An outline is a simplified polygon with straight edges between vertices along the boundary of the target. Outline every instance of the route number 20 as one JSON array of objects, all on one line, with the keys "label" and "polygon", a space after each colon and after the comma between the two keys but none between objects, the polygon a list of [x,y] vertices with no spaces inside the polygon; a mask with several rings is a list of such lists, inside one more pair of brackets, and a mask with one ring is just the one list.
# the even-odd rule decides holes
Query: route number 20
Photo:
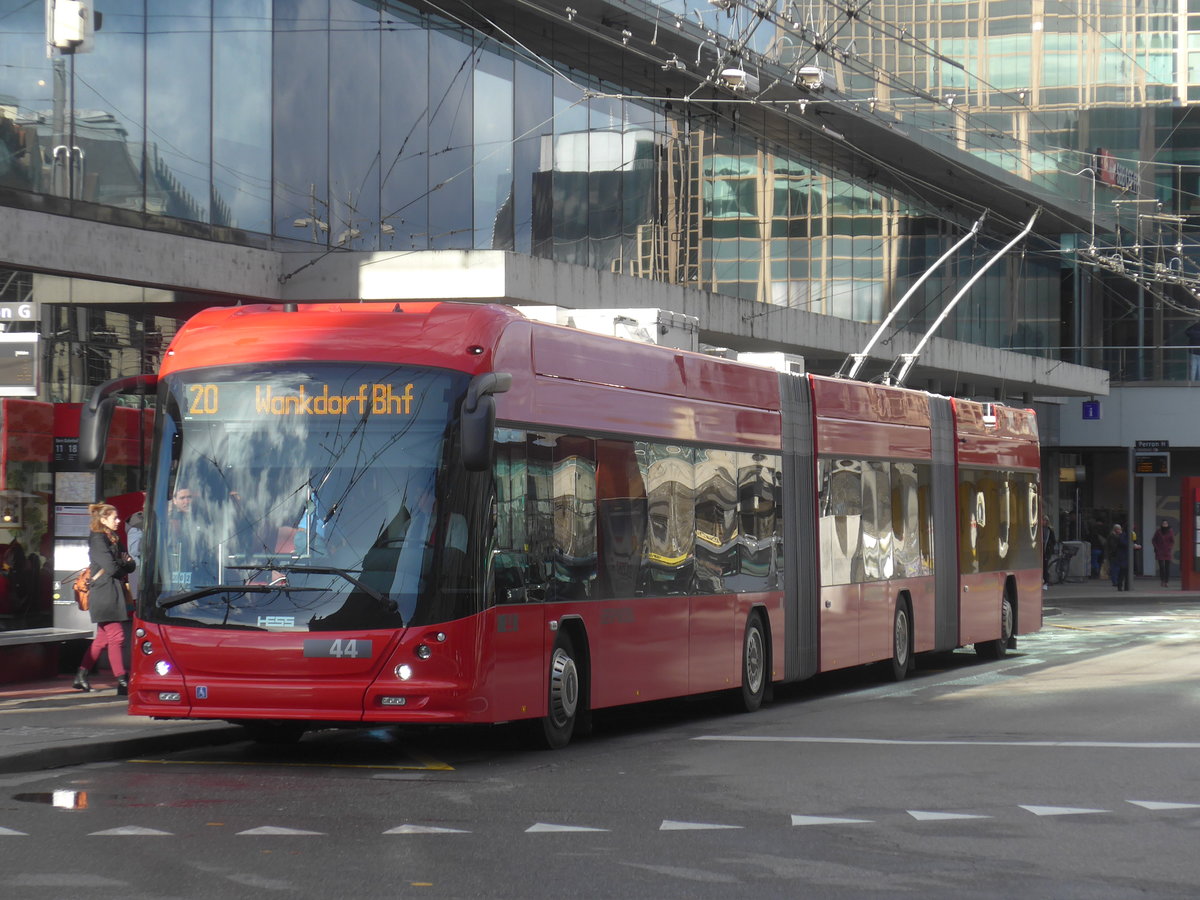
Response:
[{"label": "route number 20", "polygon": [[218,413],[219,406],[218,399],[218,386],[214,384],[189,384],[186,389],[192,394],[188,412],[192,415],[214,415]]}]

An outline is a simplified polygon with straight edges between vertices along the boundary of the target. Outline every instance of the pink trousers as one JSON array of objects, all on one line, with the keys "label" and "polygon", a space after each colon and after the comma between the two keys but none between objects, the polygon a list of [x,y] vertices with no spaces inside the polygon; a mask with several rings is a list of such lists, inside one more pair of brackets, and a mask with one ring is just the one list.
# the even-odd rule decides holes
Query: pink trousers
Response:
[{"label": "pink trousers", "polygon": [[81,668],[91,671],[103,650],[107,648],[109,661],[113,674],[118,678],[125,675],[125,668],[122,657],[123,653],[124,637],[123,622],[105,622],[97,625],[97,630],[94,638],[80,664]]}]

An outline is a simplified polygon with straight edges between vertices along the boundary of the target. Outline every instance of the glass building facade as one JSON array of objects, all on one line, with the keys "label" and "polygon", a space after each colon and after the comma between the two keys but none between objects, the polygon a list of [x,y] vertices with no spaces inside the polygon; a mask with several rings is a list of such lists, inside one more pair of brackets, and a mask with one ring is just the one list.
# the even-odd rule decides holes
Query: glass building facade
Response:
[{"label": "glass building facade", "polygon": [[[91,52],[48,56],[42,4],[0,0],[0,188],[17,204],[23,194],[70,198],[77,212],[96,205],[137,214],[140,222],[229,241],[317,244],[333,250],[394,251],[500,249],[866,322],[880,322],[892,301],[961,234],[974,215],[932,202],[916,180],[907,192],[876,188],[868,156],[838,171],[814,161],[811,130],[798,123],[768,137],[741,123],[738,106],[671,101],[641,71],[637,88],[590,73],[613,71],[611,41],[559,43],[553,28],[539,47],[505,39],[520,11],[500,3],[491,28],[476,28],[437,8],[345,0],[107,0]],[[749,5],[669,2],[636,7],[641,17],[630,48],[683,17],[743,40],[747,66],[821,66],[839,103],[861,101],[1018,175],[1074,197],[1096,186],[1073,175],[1093,158],[1081,134],[1083,109],[1102,97],[1082,68],[1067,97],[1038,106],[1036,92],[1065,79],[1073,62],[1050,55],[1042,83],[1017,85],[1043,39],[1089,30],[1085,15],[1060,15],[1052,33],[1035,26],[1029,2],[886,3],[847,23],[838,3],[773,4],[771,16],[757,16]],[[1078,290],[1061,247],[1044,239],[995,266],[938,333],[945,337],[1051,356],[1097,342],[1078,328],[1110,328],[1108,315],[1077,321]],[[923,332],[952,292],[1003,243],[985,236],[925,284],[904,324]],[[1150,102],[1157,55],[1133,46],[1145,87],[1102,96],[1122,118],[1101,141],[1119,158],[1129,152],[1119,135],[1140,131],[1130,101]],[[685,61],[693,69],[714,63],[715,40]],[[155,348],[148,344],[115,370],[135,369]],[[1115,324],[1103,343],[1124,347],[1127,339]],[[815,52],[818,35],[834,32],[837,43]],[[132,321],[116,331],[162,333]],[[1129,291],[1115,286],[1112,304]]]},{"label": "glass building facade", "polygon": [[[353,0],[106,0],[90,52],[48,54],[43,4],[0,0],[0,188],[12,202],[40,194],[137,214],[141,223],[234,242],[301,242],[341,250],[412,252],[443,249],[501,249],[866,322],[879,322],[890,304],[974,218],[969,197],[957,211],[933,201],[918,178],[902,190],[877,188],[872,155],[886,158],[887,148],[861,148],[841,170],[814,161],[811,129],[796,122],[767,136],[739,121],[742,106],[669,100],[644,60],[662,31],[699,22],[708,37],[676,65],[702,73],[728,63],[746,67],[763,81],[815,67],[829,88],[821,102],[853,104],[966,151],[984,162],[1062,198],[1091,200],[1109,226],[1103,244],[1137,246],[1138,269],[1196,270],[1186,246],[1200,183],[1199,135],[1185,117],[1195,69],[1175,52],[1195,42],[1179,3],[1162,0],[883,2],[848,15],[843,3],[629,2],[625,60],[601,31],[583,43],[552,27],[538,46],[508,38],[521,12],[512,4],[492,3],[471,23],[441,6]],[[1170,287],[1147,287],[1075,255],[1089,237],[1046,235],[989,273],[939,333],[944,336],[1107,367],[1117,381],[1186,379],[1190,305]],[[986,237],[925,285],[906,326],[923,331],[947,296],[1000,245]],[[1180,221],[1147,220],[1135,202],[1152,200]]]}]

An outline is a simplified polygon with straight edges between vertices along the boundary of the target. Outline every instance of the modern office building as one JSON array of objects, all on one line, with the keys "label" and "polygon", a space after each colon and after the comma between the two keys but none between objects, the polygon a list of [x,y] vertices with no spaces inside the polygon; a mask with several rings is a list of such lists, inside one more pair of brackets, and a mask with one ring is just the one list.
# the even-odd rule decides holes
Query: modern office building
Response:
[{"label": "modern office building", "polygon": [[[126,416],[121,453],[98,481],[72,469],[73,412],[95,384],[154,367],[180,321],[209,304],[451,297],[525,305],[663,310],[695,317],[704,347],[802,356],[809,371],[834,373],[869,344],[857,377],[897,379],[939,392],[1038,405],[1047,452],[1047,501],[1068,537],[1083,518],[1143,522],[1172,510],[1180,473],[1200,470],[1200,437],[1179,414],[1193,385],[1186,329],[1197,317],[1200,276],[1190,218],[1200,200],[1200,126],[1188,117],[1200,86],[1186,3],[1143,0],[908,2],[697,0],[490,0],[398,3],[357,0],[0,0],[0,325],[0,502],[18,513],[0,526],[0,545],[24,558],[1,574],[0,623],[14,633],[65,626],[67,611],[51,603],[46,572],[67,572],[78,558],[78,510],[88,499],[139,490],[147,418]],[[1127,448],[1133,438],[1169,441],[1172,477],[1133,479]]]}]

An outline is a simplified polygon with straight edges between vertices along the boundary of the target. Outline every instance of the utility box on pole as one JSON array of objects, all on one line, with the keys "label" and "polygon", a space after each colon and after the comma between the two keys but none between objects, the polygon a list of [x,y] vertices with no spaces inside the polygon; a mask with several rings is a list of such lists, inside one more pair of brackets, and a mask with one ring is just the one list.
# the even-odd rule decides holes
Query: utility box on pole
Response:
[{"label": "utility box on pole", "polygon": [[46,0],[46,23],[48,47],[56,49],[63,54],[71,54],[89,52],[93,49],[93,37],[96,24],[96,17],[91,3],[80,0]]}]

